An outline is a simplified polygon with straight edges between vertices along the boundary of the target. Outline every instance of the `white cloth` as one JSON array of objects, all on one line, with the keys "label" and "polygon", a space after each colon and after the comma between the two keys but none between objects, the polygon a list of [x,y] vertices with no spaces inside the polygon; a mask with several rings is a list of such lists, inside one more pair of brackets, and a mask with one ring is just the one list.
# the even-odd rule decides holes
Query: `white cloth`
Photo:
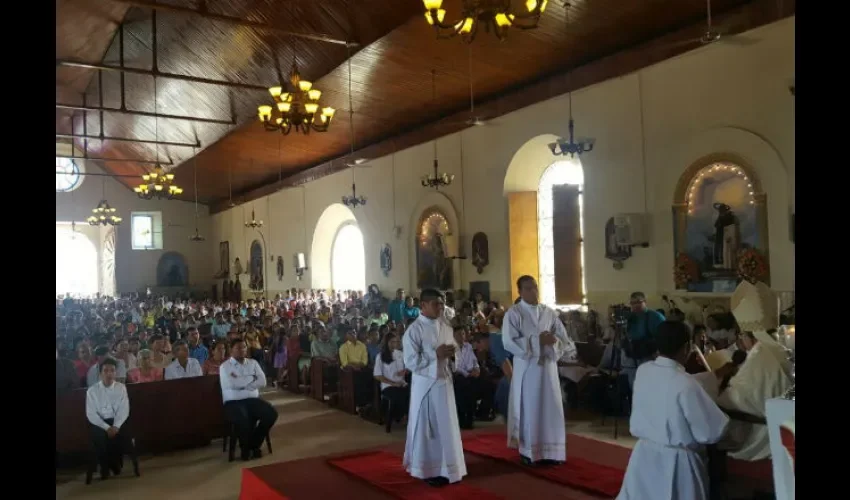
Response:
[{"label": "white cloth", "polygon": [[[405,369],[404,363],[404,359],[402,351],[396,350],[392,352],[393,358],[392,363],[387,364],[382,361],[380,353],[375,360],[373,372],[373,376],[377,378],[381,376],[394,382],[405,382],[404,375],[397,374]],[[381,382],[381,390],[391,386],[385,382]]]},{"label": "white cloth", "polygon": [[638,368],[633,393],[633,403],[630,421],[630,433],[639,440],[632,452],[618,500],[706,500],[709,493],[707,462],[702,454],[704,445],[718,442],[725,432],[729,419],[696,380],[675,360],[659,356],[656,360],[645,363]]},{"label": "white cloth", "polygon": [[452,374],[453,366],[449,359],[437,360],[436,347],[445,344],[457,345],[453,336],[453,329],[440,319],[430,319],[421,314],[408,328],[403,337],[404,366],[412,373],[412,381],[406,443],[403,463],[404,469],[414,477],[424,479],[435,477],[445,477],[452,483],[460,481],[467,473],[463,452],[454,394]]},{"label": "white cloth", "polygon": [[[86,380],[87,382],[87,387],[92,387],[100,382],[100,363],[96,363],[88,369]],[[126,380],[127,372],[127,367],[123,360],[117,360],[117,365],[115,379]]]},{"label": "white cloth", "polygon": [[201,366],[197,359],[189,357],[187,360],[186,368],[182,367],[177,359],[171,362],[164,370],[164,379],[168,380],[192,377],[198,377],[203,376]]},{"label": "white cloth", "polygon": [[267,383],[265,374],[259,365],[255,360],[249,358],[245,358],[242,363],[231,357],[221,365],[219,370],[220,382],[222,390],[223,402],[259,397],[259,389],[265,387]]},{"label": "white cloth", "polygon": [[[556,311],[544,305],[531,306],[523,301],[508,310],[504,318],[502,339],[505,349],[513,355],[513,375],[511,379],[508,416],[508,448],[519,448],[520,454],[534,461],[545,460],[566,461],[566,440],[565,423],[557,362],[568,350],[576,350],[573,342],[569,339]],[[554,334],[557,340],[554,345],[544,347],[541,353],[539,336],[544,330]]]},{"label": "white cloth", "polygon": [[[779,397],[791,386],[791,381],[774,348],[765,340],[760,340],[748,353],[745,362],[741,365],[737,374],[732,377],[726,390],[718,396],[717,403],[723,408],[739,411],[761,417],[766,417],[765,403],[769,399]],[[730,426],[730,439],[738,442],[728,455],[733,458],[749,461],[762,460],[771,456],[770,450],[768,429],[766,425],[748,423],[734,420]]]},{"label": "white cloth", "polygon": [[129,416],[130,408],[126,386],[119,382],[115,381],[108,387],[100,381],[87,389],[86,400],[86,415],[89,422],[94,425],[106,430],[110,427],[103,419],[113,419],[113,425],[120,429]]}]

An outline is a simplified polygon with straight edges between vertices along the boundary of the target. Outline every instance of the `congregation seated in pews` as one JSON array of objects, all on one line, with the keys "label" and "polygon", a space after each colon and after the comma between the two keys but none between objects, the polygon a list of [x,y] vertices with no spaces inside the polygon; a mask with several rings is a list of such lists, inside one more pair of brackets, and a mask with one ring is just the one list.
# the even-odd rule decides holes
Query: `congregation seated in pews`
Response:
[{"label": "congregation seated in pews", "polygon": [[[139,453],[157,452],[207,444],[211,439],[235,434],[244,459],[259,457],[261,440],[278,416],[258,395],[263,387],[287,388],[349,413],[390,425],[404,421],[409,406],[411,375],[402,351],[402,339],[420,313],[417,301],[400,290],[392,301],[384,300],[378,293],[342,292],[337,294],[292,290],[271,300],[219,301],[157,298],[140,301],[104,300],[57,305],[57,452],[86,452],[93,447],[85,412],[85,388],[98,386],[104,364],[114,367],[115,384],[125,384],[131,411],[121,430],[135,439]],[[762,285],[742,286],[733,298],[731,312],[713,311],[700,320],[671,310],[671,320],[693,326],[689,331],[696,350],[684,363],[685,372],[709,376],[696,379],[733,421],[720,445],[735,458],[758,460],[768,456],[766,431],[762,433],[764,399],[780,394],[789,385],[784,354],[767,333],[777,322],[764,318],[766,307],[754,296],[770,296]],[[632,415],[632,384],[639,367],[655,358],[654,354],[636,354],[633,335],[647,339],[650,347],[657,331],[659,313],[646,307],[645,295],[636,291],[625,308],[630,319],[619,324],[613,316],[604,328],[596,313],[563,312],[560,317],[572,345],[557,362],[565,411],[585,405],[596,413],[613,416]],[[458,301],[438,319],[452,325],[456,347],[452,363],[456,409],[461,427],[471,429],[477,421],[490,421],[507,412],[513,366],[501,335],[505,308],[477,297],[469,302]],[[749,388],[754,380],[765,381],[769,389],[756,394]],[[738,426],[741,414],[756,418]]]}]

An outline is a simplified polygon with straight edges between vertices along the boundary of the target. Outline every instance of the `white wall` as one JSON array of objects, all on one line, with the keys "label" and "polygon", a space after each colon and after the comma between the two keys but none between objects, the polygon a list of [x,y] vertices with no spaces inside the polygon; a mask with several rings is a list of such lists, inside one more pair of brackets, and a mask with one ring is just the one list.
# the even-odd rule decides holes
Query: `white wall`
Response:
[{"label": "white wall", "polygon": [[[768,195],[770,254],[773,289],[788,292],[794,289],[794,249],[789,236],[789,216],[794,205],[794,102],[786,87],[794,74],[794,17],[747,33],[760,41],[748,47],[715,44],[633,73],[574,92],[572,101],[577,135],[597,138],[595,149],[582,157],[587,192],[585,200],[586,279],[589,296],[620,296],[637,288],[653,295],[673,290],[672,205],[675,185],[685,168],[708,153],[731,153],[745,159],[756,170]],[[490,265],[479,276],[469,260],[456,262],[456,287],[467,288],[469,281],[490,280],[491,291],[502,298],[510,292],[507,200],[503,192],[519,188],[524,181],[535,186],[544,168],[554,159],[546,149],[534,150],[520,173],[507,170],[518,151],[531,139],[542,148],[551,136],[567,133],[567,96],[563,95],[438,140],[440,170],[456,174],[455,182],[442,192],[457,214],[461,248],[469,252],[473,233],[483,231],[489,237]],[[356,169],[358,191],[368,198],[368,204],[354,212],[365,239],[367,283],[377,283],[384,291],[400,287],[414,289],[412,251],[415,230],[411,225],[434,190],[423,189],[418,180],[432,169],[432,143],[425,143],[370,162],[371,168]],[[214,215],[211,243],[217,250],[219,241],[230,240],[231,256],[246,259],[251,238],[243,224],[254,206],[258,219],[264,219],[272,255],[283,254],[287,273],[281,283],[270,273],[270,291],[312,286],[310,272],[299,282],[294,277],[292,257],[297,251],[309,254],[315,226],[325,209],[350,192],[351,174],[349,170]],[[604,257],[604,226],[607,219],[619,212],[650,212],[652,219],[652,247],[638,250],[619,272]],[[393,270],[386,278],[379,268],[379,249],[385,242],[393,246]],[[393,226],[402,226],[399,239],[394,235]]]},{"label": "white wall", "polygon": [[[124,221],[117,229],[115,265],[116,287],[118,293],[132,292],[148,286],[156,287],[156,266],[161,255],[169,250],[181,253],[186,259],[189,270],[190,286],[207,291],[213,281],[212,277],[218,265],[213,266],[213,251],[209,242],[192,242],[188,239],[194,232],[194,203],[179,201],[143,200],[112,177],[84,176],[79,188],[67,193],[56,193],[56,222],[76,221],[79,230],[87,226],[85,220],[103,196],[104,182],[106,199]],[[131,250],[130,211],[161,211],[163,219],[163,250]],[[199,205],[199,229],[202,235],[210,238],[210,221],[207,206]],[[95,162],[86,162],[82,168],[88,172],[103,173]],[[60,150],[61,146],[57,144],[57,154],[69,154],[69,149]],[[191,193],[191,186],[182,186],[187,193]],[[99,241],[96,246],[100,250],[101,245]],[[215,259],[218,254],[216,242]]]}]

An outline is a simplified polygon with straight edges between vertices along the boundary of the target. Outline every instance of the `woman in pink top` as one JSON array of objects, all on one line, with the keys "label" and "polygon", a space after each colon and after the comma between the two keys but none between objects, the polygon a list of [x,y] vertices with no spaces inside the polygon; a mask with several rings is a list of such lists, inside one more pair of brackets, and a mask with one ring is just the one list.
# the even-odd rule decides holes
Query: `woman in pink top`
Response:
[{"label": "woman in pink top", "polygon": [[132,369],[127,372],[127,383],[139,383],[159,381],[163,380],[163,368],[154,367],[152,363],[152,351],[145,349],[138,352],[138,359],[139,367]]}]

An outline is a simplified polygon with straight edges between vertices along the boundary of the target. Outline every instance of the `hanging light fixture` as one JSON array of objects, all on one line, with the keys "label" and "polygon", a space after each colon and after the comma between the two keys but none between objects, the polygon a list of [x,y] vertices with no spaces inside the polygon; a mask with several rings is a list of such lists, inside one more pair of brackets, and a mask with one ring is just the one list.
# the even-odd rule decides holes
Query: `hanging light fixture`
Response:
[{"label": "hanging light fixture", "polygon": [[[134,191],[139,198],[150,200],[154,198],[161,199],[171,199],[175,196],[183,193],[183,189],[174,184],[174,173],[166,172],[159,162],[159,144],[155,144],[156,156],[156,163],[152,172],[142,175],[143,183],[135,187]],[[157,103],[157,80],[154,76],[154,86],[155,140],[158,141],[158,128]]]},{"label": "hanging light fixture", "polygon": [[273,119],[274,107],[267,105],[258,106],[258,115],[266,130],[271,132],[278,131],[287,136],[293,128],[307,135],[312,130],[319,132],[327,132],[335,113],[335,108],[323,107],[319,115],[321,91],[313,87],[313,83],[302,79],[297,68],[297,64],[293,62],[290,78],[291,89],[285,83],[268,89],[272,97],[279,116]]},{"label": "hanging light fixture", "polygon": [[362,195],[358,196],[356,192],[355,171],[359,163],[358,159],[354,159],[355,147],[354,116],[354,110],[352,94],[352,73],[350,48],[349,48],[347,61],[348,67],[348,92],[350,127],[349,125],[350,141],[350,152],[348,164],[352,171],[352,192],[351,196],[344,195],[342,198],[342,204],[352,209],[365,205],[367,201]]},{"label": "hanging light fixture", "polygon": [[106,179],[104,176],[102,187],[103,197],[98,204],[92,211],[92,215],[87,218],[88,223],[93,226],[108,226],[116,226],[120,225],[123,219],[120,216],[116,215],[117,209],[110,206],[106,199],[105,192]]},{"label": "hanging light fixture", "polygon": [[[421,182],[422,186],[437,189],[451,185],[451,184],[454,179],[454,174],[442,173],[439,172],[437,149],[437,139],[433,139],[433,151],[434,155],[433,162],[433,174],[422,177]],[[432,69],[432,99],[436,105],[436,71]]]},{"label": "hanging light fixture", "polygon": [[174,173],[166,172],[161,165],[157,164],[154,168],[152,172],[142,175],[143,183],[133,189],[140,198],[150,200],[154,198],[163,199],[173,199],[173,197],[183,193],[183,189],[174,184]]},{"label": "hanging light fixture", "polygon": [[198,206],[198,198],[197,175],[197,156],[193,147],[193,180],[195,199],[194,203],[195,205],[195,230],[193,235],[189,237],[190,241],[197,242],[202,242],[206,239],[199,233],[198,224],[199,217]]},{"label": "hanging light fixture", "polygon": [[576,141],[574,135],[574,122],[572,114],[571,97],[571,91],[568,95],[569,105],[569,117],[568,126],[569,140],[566,141],[561,138],[548,145],[553,155],[560,156],[568,156],[573,157],[593,150],[595,143],[595,139],[580,139]]},{"label": "hanging light fixture", "polygon": [[433,26],[438,38],[450,38],[458,35],[467,43],[474,41],[480,26],[484,26],[485,31],[491,32],[500,40],[506,39],[508,31],[511,27],[522,30],[535,29],[538,25],[542,14],[546,8],[549,0],[514,0],[514,3],[522,3],[525,10],[521,7],[516,12],[512,7],[512,0],[462,0],[462,10],[460,20],[445,23],[446,10],[442,8],[443,0],[423,0],[425,11],[424,16],[429,25]]},{"label": "hanging light fixture", "polygon": [[250,228],[257,229],[263,227],[264,224],[262,220],[258,220],[256,219],[254,210],[252,207],[252,216],[250,221],[244,223],[245,227]]}]

